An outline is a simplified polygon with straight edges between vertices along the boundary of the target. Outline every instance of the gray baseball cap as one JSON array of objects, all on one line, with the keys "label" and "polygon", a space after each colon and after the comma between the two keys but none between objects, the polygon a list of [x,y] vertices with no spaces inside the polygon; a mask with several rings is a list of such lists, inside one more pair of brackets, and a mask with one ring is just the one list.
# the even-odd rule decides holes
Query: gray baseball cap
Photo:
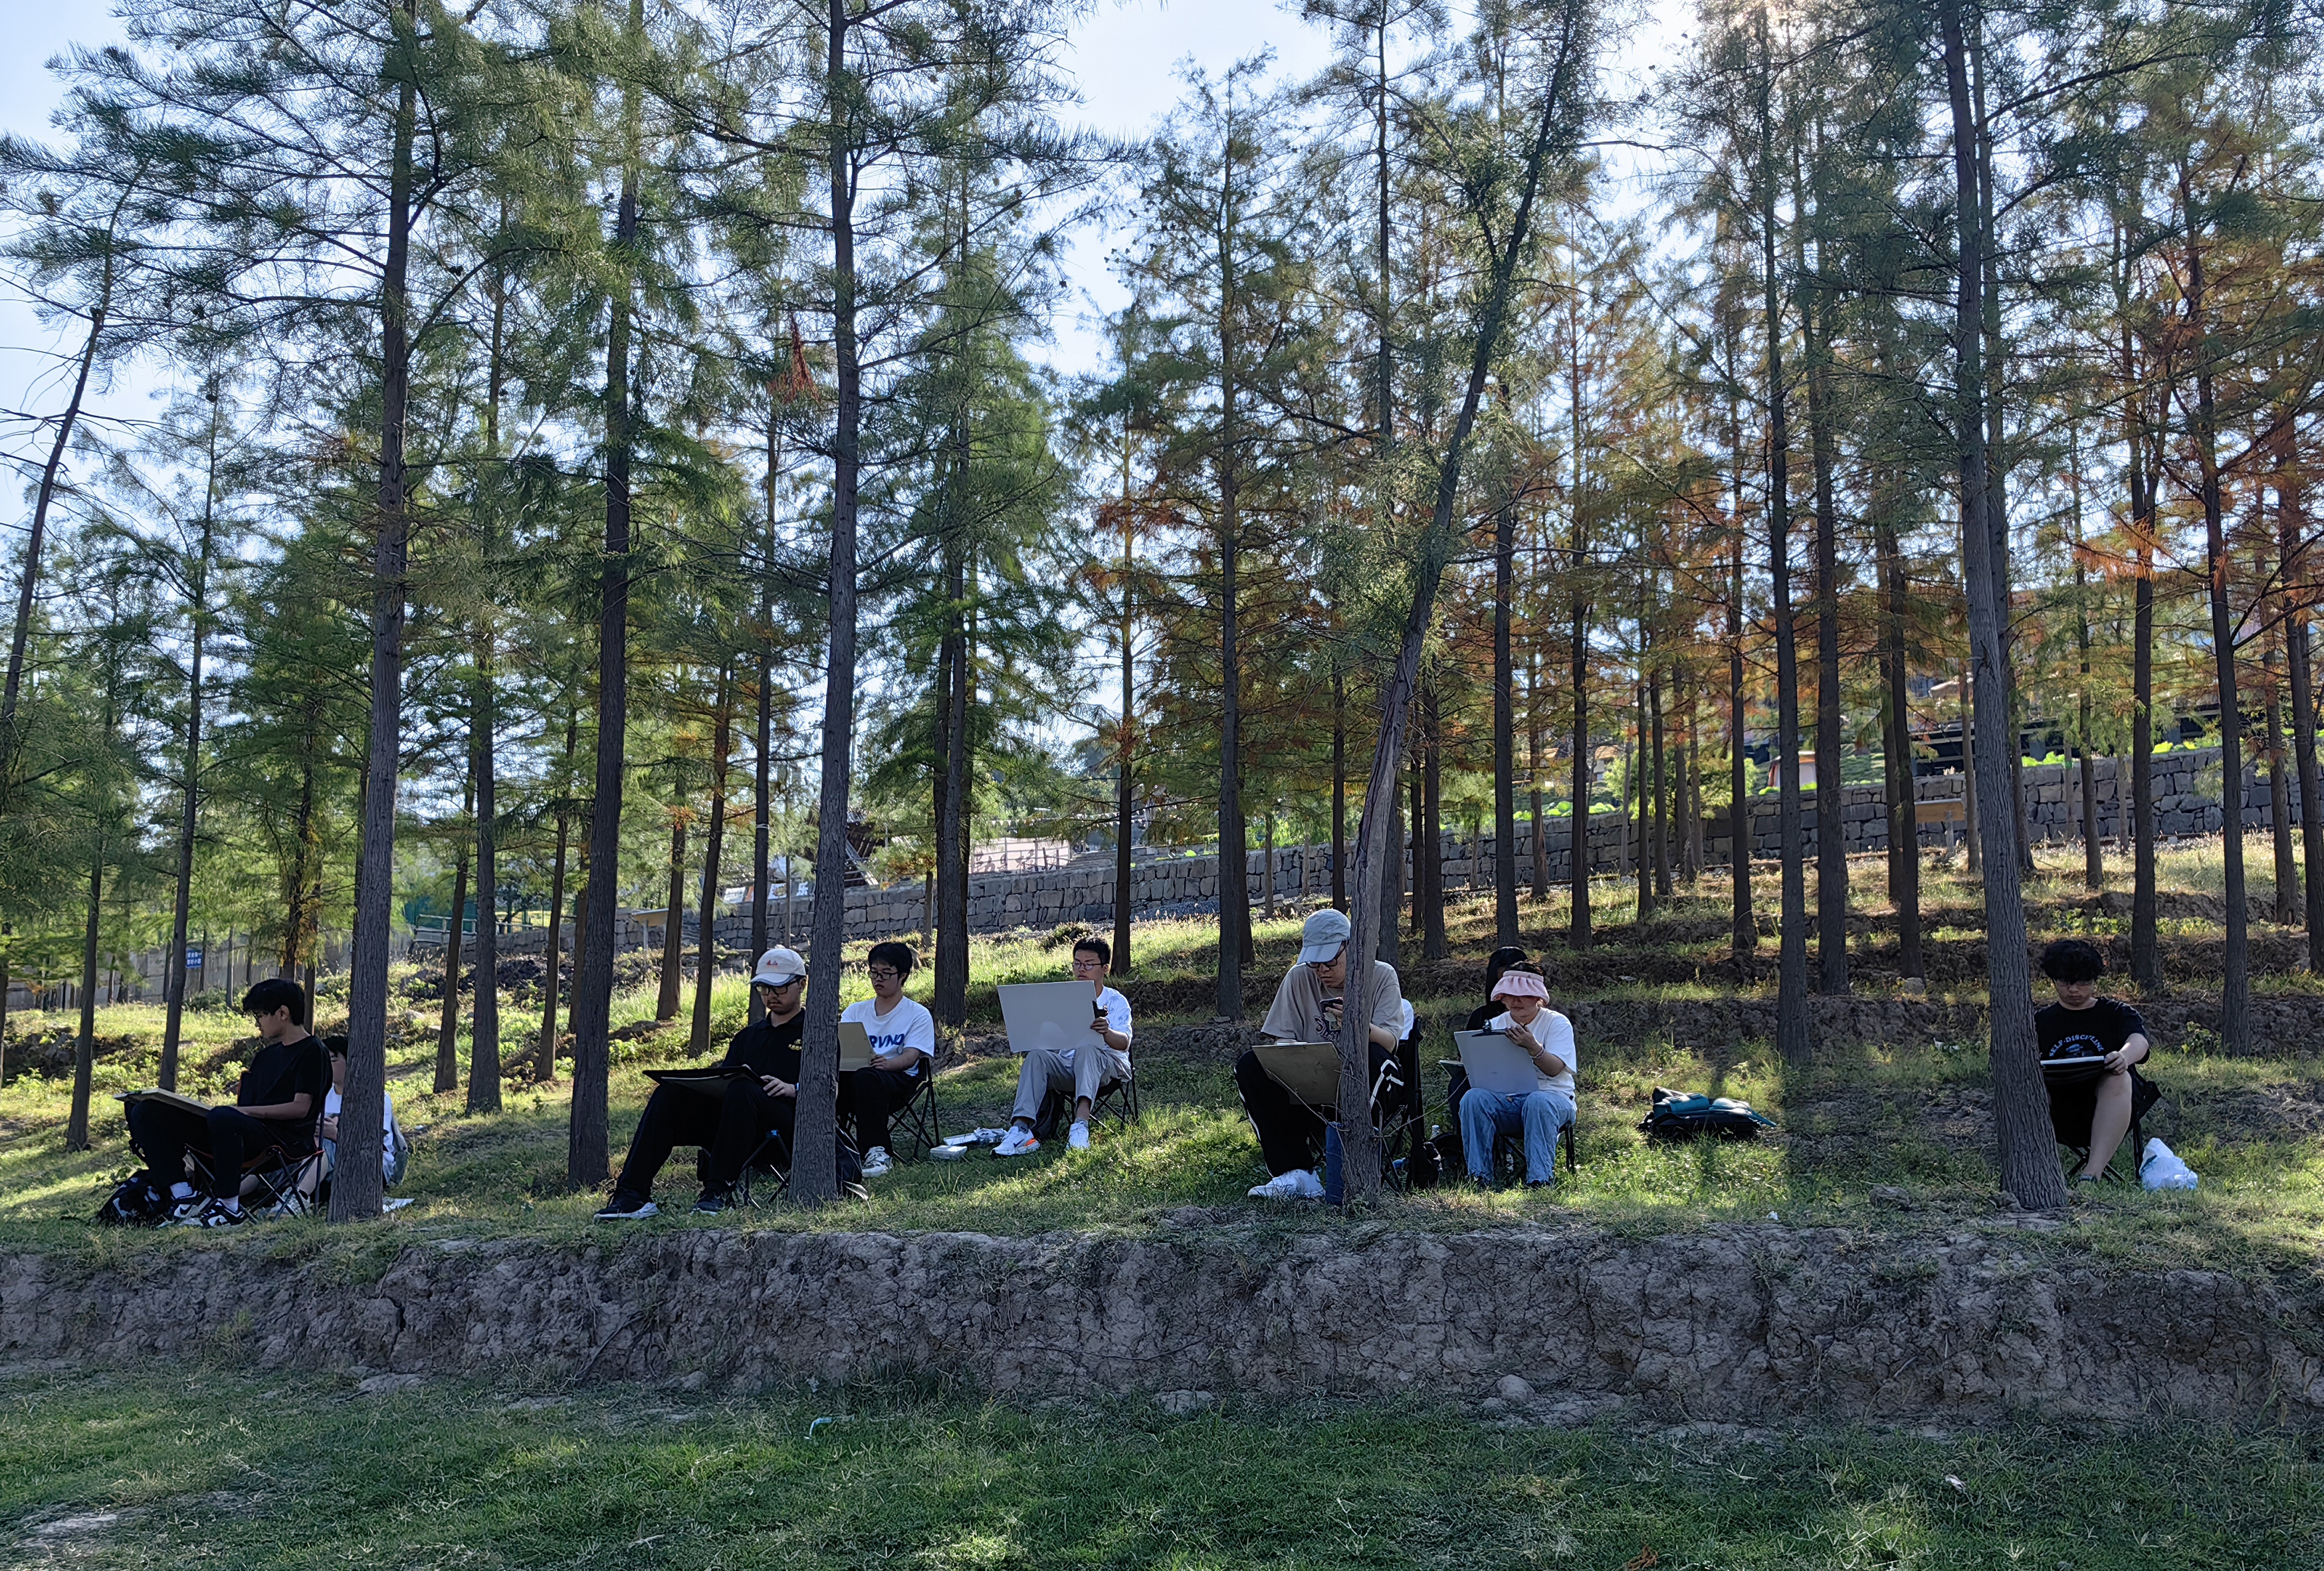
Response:
[{"label": "gray baseball cap", "polygon": [[1324,964],[1335,957],[1350,940],[1352,929],[1349,916],[1336,909],[1325,908],[1311,914],[1305,923],[1300,960],[1305,964]]}]

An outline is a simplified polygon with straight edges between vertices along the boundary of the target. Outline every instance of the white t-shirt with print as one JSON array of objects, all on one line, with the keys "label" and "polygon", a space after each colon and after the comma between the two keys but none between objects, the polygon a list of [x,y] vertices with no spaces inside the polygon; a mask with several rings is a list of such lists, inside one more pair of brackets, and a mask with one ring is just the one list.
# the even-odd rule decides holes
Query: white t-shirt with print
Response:
[{"label": "white t-shirt with print", "polygon": [[932,1014],[925,1006],[908,997],[900,997],[891,1011],[884,1016],[878,1013],[876,998],[852,1003],[842,1012],[841,1021],[859,1023],[865,1029],[873,1057],[889,1057],[910,1048],[921,1055],[906,1072],[916,1077],[936,1052],[936,1034]]},{"label": "white t-shirt with print", "polygon": [[[1574,1070],[1576,1067],[1573,1031],[1569,1019],[1561,1013],[1545,1008],[1537,1013],[1528,1030],[1543,1048],[1563,1063],[1563,1073],[1554,1077],[1541,1074],[1536,1063],[1535,1069],[1538,1090],[1561,1092],[1569,1097],[1575,1095]],[[1510,1014],[1505,1012],[1492,1019],[1487,1030],[1506,1034],[1514,1022]]]}]

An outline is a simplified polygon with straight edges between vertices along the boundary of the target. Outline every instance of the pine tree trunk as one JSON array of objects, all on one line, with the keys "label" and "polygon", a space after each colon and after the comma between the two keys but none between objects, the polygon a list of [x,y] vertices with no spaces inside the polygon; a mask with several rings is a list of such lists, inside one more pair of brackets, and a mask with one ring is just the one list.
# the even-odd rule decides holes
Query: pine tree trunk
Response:
[{"label": "pine tree trunk", "polygon": [[1983,257],[1990,237],[1980,218],[1975,122],[1969,111],[1965,42],[1960,0],[1940,0],[1953,138],[1958,256],[1953,425],[1959,449],[1966,587],[1974,670],[1979,807],[1987,853],[1984,886],[1991,1040],[1989,1052],[2002,1187],[2029,1209],[2055,1209],[2066,1201],[2035,1051],[2030,967],[2006,754],[2010,719],[1999,671],[2005,659],[2001,628],[2008,608],[2007,582],[1998,574],[1989,518],[1981,336]]},{"label": "pine tree trunk", "polygon": [[[463,956],[463,927],[468,892],[470,868],[467,839],[458,841],[451,915],[447,934],[442,998],[433,1090],[439,1095],[457,1088],[456,1040],[459,993]],[[474,815],[475,784],[472,775],[464,791],[463,818]]]},{"label": "pine tree trunk", "polygon": [[[1134,883],[1133,839],[1135,799],[1133,779],[1136,732],[1134,700],[1134,629],[1132,605],[1134,556],[1133,522],[1125,497],[1123,541],[1124,550],[1120,624],[1121,689],[1116,814],[1116,848],[1114,929],[1110,974],[1119,978],[1130,975]],[[1125,457],[1125,490],[1127,484],[1127,460]],[[1305,869],[1303,856],[1303,893]]]},{"label": "pine tree trunk", "polygon": [[216,460],[214,405],[210,466],[213,476],[206,487],[206,504],[193,577],[189,588],[190,644],[186,726],[171,948],[165,969],[165,1021],[157,1083],[161,1089],[175,1090],[188,977],[186,963],[190,914],[190,895],[199,809],[199,765],[203,700],[202,676],[208,610],[206,602],[207,568],[211,541]]},{"label": "pine tree trunk", "polygon": [[1741,453],[1738,446],[1736,489],[1738,494],[1737,527],[1732,543],[1728,598],[1729,819],[1731,885],[1730,953],[1739,977],[1748,980],[1756,969],[1757,934],[1751,884],[1753,846],[1748,790],[1748,718],[1744,633],[1745,560],[1743,533],[1740,524]]},{"label": "pine tree trunk", "polygon": [[1496,856],[1494,869],[1496,946],[1515,945],[1518,938],[1515,802],[1515,679],[1511,628],[1515,540],[1515,503],[1507,501],[1497,514],[1494,595],[1493,769]]},{"label": "pine tree trunk", "polygon": [[[568,1132],[567,1184],[576,1190],[594,1187],[608,1177],[610,1021],[626,753],[627,646],[632,504],[631,481],[633,440],[630,393],[634,276],[625,271],[612,301],[606,352],[604,527],[599,600],[596,739],[592,814],[587,850],[589,901],[576,927],[575,982],[567,1016],[573,1038],[573,1088]],[[624,84],[623,96],[624,161],[613,235],[614,254],[625,259],[636,243],[639,227],[640,101],[638,88]],[[644,33],[643,0],[631,0],[625,31],[632,40]]]},{"label": "pine tree trunk", "polygon": [[828,0],[824,88],[831,233],[835,398],[831,491],[831,530],[826,582],[828,624],[809,969],[816,981],[808,989],[797,1123],[797,1149],[806,1156],[793,1164],[788,1194],[804,1206],[817,1207],[836,1196],[836,1170],[829,1156],[836,1139],[838,978],[842,970],[845,920],[845,877],[857,662],[857,527],[862,406],[851,127],[853,88],[845,46],[853,14],[847,0]]},{"label": "pine tree trunk", "polygon": [[719,892],[732,738],[732,671],[722,668],[718,679],[714,729],[711,793],[698,918],[696,987],[688,1050],[696,1058],[707,1052],[711,1044],[713,990],[717,971],[718,948],[715,932],[715,918]]},{"label": "pine tree trunk", "polygon": [[2301,823],[2302,892],[2301,919],[2306,931],[2309,970],[2324,975],[2324,790],[2319,789],[2316,741],[2317,715],[2313,691],[2308,596],[2312,576],[2308,561],[2308,544],[2301,540],[2301,518],[2299,470],[2294,459],[2293,430],[2287,420],[2278,434],[2274,479],[2279,553],[2284,562],[2288,606],[2284,628],[2298,795]]},{"label": "pine tree trunk", "polygon": [[1805,859],[1800,772],[1800,723],[1795,619],[1792,599],[1790,555],[1789,437],[1783,353],[1782,281],[1778,270],[1773,67],[1763,14],[1758,19],[1761,72],[1758,82],[1759,189],[1765,328],[1765,395],[1768,416],[1768,535],[1777,673],[1781,917],[1775,1048],[1788,1064],[1805,1063],[1812,1054],[1812,1037],[1807,999]]},{"label": "pine tree trunk", "polygon": [[1572,718],[1572,810],[1569,828],[1569,882],[1571,892],[1568,930],[1568,945],[1578,953],[1591,948],[1590,812],[1591,793],[1588,693],[1589,681],[1588,603],[1577,595],[1572,603],[1571,667]]},{"label": "pine tree trunk", "polygon": [[1528,653],[1527,721],[1531,872],[1531,896],[1537,902],[1546,902],[1549,897],[1548,838],[1544,785],[1544,739],[1539,675],[1539,652],[1536,650]]},{"label": "pine tree trunk", "polygon": [[416,126],[416,64],[409,58],[417,27],[414,0],[404,0],[394,23],[399,86],[392,133],[382,297],[383,339],[380,466],[372,580],[370,711],[356,879],[346,1076],[342,1089],[341,1135],[328,1218],[334,1223],[376,1219],[381,1215],[389,942],[394,892],[394,837],[401,737],[402,652],[409,531],[405,440],[410,373],[407,287],[414,181],[412,150]]},{"label": "pine tree trunk", "polygon": [[64,1148],[70,1152],[90,1149],[89,1125],[93,1080],[94,1028],[102,904],[104,887],[105,844],[100,835],[92,857],[78,994],[79,1018],[74,1060],[74,1079]]},{"label": "pine tree trunk", "polygon": [[687,812],[682,804],[673,811],[668,885],[656,1017],[659,1021],[675,1021],[680,1009],[683,954],[682,919],[684,905]]},{"label": "pine tree trunk", "polygon": [[1849,892],[1844,818],[1845,783],[1845,722],[1840,664],[1838,518],[1833,479],[1835,460],[1830,402],[1828,328],[1822,314],[1831,309],[1819,291],[1811,291],[1803,307],[1809,359],[1807,382],[1815,522],[1815,614],[1817,624],[1817,822],[1818,993],[1844,996],[1850,989],[1848,946]]},{"label": "pine tree trunk", "polygon": [[502,1075],[497,978],[497,807],[494,747],[496,698],[493,678],[494,635],[488,626],[479,640],[475,684],[472,705],[472,771],[475,782],[477,929],[474,968],[470,1070],[466,1109],[471,1114],[500,1111]]},{"label": "pine tree trunk", "polygon": [[1346,867],[1348,847],[1347,830],[1346,714],[1345,675],[1335,659],[1333,674],[1333,710],[1332,798],[1331,901],[1333,907],[1344,912],[1348,908]]},{"label": "pine tree trunk", "polygon": [[[543,985],[544,1005],[533,1077],[537,1084],[553,1078],[558,1041],[557,1021],[563,947],[562,930],[569,843],[570,818],[561,801],[558,814]],[[567,710],[563,780],[568,780],[577,747],[577,713]]]},{"label": "pine tree trunk", "polygon": [[948,531],[943,552],[948,607],[945,635],[939,649],[940,752],[936,770],[936,938],[932,1003],[937,1020],[954,1027],[965,1022],[968,978],[967,909],[970,851],[966,829],[968,796],[973,786],[969,733],[969,690],[965,605],[967,588],[965,543],[956,531]]},{"label": "pine tree trunk", "polygon": [[1420,890],[1418,903],[1422,919],[1423,957],[1432,962],[1449,956],[1449,940],[1445,919],[1442,808],[1442,726],[1436,682],[1432,679],[1423,682],[1424,737],[1423,772],[1425,819],[1418,840],[1422,861],[1416,883]]},{"label": "pine tree trunk", "polygon": [[1875,508],[1875,541],[1883,603],[1880,645],[1885,698],[1882,707],[1884,768],[1888,820],[1888,893],[1897,919],[1900,975],[1910,979],[1925,976],[1922,936],[1917,796],[1911,733],[1905,630],[1910,609],[1905,569],[1893,518],[1885,507]]}]

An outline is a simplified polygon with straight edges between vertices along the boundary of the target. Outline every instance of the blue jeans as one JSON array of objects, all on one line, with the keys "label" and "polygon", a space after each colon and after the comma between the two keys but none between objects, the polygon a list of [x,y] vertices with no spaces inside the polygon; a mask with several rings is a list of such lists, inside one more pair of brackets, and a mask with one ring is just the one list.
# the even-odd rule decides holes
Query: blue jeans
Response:
[{"label": "blue jeans", "polygon": [[1480,1181],[1491,1181],[1495,1137],[1499,1133],[1522,1137],[1528,1183],[1554,1183],[1555,1156],[1561,1130],[1572,1122],[1575,1113],[1573,1099],[1561,1091],[1536,1091],[1520,1097],[1508,1096],[1471,1086],[1460,1103],[1459,1119],[1469,1174]]}]

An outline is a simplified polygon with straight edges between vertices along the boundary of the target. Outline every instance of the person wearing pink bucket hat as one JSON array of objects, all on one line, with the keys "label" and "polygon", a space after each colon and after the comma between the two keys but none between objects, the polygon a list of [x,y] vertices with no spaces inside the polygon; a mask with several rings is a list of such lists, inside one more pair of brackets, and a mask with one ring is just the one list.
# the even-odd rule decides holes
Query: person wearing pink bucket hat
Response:
[{"label": "person wearing pink bucket hat", "polygon": [[1490,1183],[1496,1135],[1515,1135],[1523,1140],[1528,1186],[1553,1184],[1556,1178],[1554,1162],[1560,1132],[1575,1116],[1574,1040],[1570,1020],[1547,1007],[1546,984],[1536,966],[1524,962],[1508,967],[1492,988],[1492,996],[1506,1006],[1485,1028],[1504,1036],[1531,1057],[1536,1088],[1517,1097],[1471,1087],[1461,1102],[1459,1114],[1464,1154],[1471,1179],[1482,1185]]}]

